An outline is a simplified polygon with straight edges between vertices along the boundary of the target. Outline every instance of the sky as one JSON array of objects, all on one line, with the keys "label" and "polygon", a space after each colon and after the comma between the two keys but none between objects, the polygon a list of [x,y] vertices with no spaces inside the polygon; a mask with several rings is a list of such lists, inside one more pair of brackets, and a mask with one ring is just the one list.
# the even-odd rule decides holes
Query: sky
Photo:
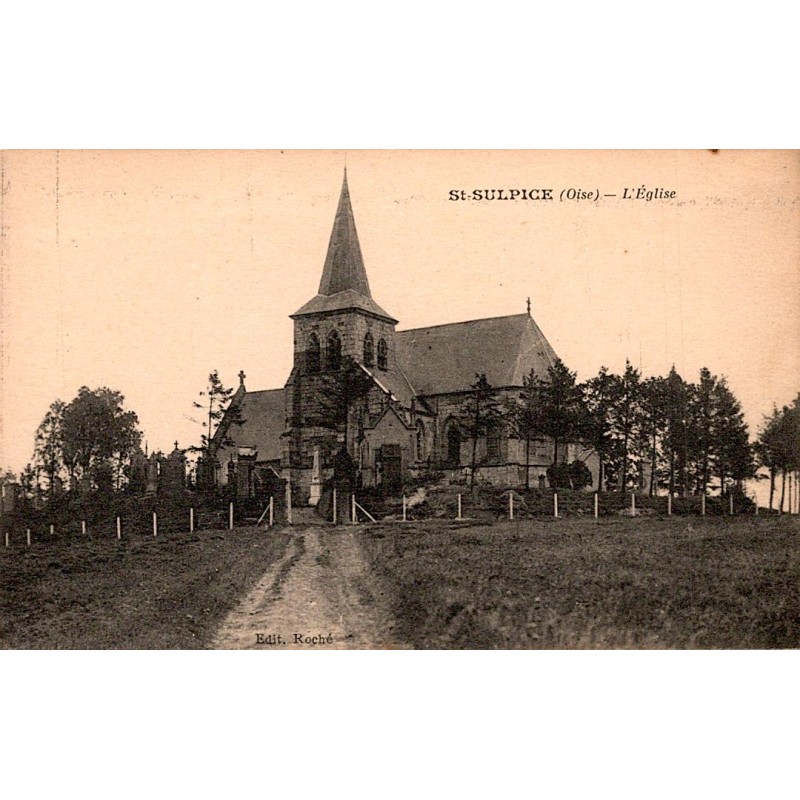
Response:
[{"label": "sky", "polygon": [[[583,381],[603,366],[621,372],[627,358],[646,375],[666,374],[673,363],[685,379],[695,380],[701,366],[726,376],[754,433],[772,406],[790,402],[800,390],[800,157],[793,151],[4,151],[0,156],[2,175],[0,466],[19,472],[31,458],[36,428],[54,399],[72,400],[82,385],[118,389],[137,416],[151,451],[198,443],[201,431],[192,405],[213,369],[231,386],[244,369],[248,390],[282,387],[292,366],[292,314],[317,292],[345,164],[359,237],[374,299],[405,328],[521,313],[531,298],[532,314],[558,355]],[[553,201],[451,201],[450,191],[498,189],[552,189]],[[676,193],[668,199],[623,199],[641,187]],[[562,191],[600,192],[600,199],[574,201]]]}]

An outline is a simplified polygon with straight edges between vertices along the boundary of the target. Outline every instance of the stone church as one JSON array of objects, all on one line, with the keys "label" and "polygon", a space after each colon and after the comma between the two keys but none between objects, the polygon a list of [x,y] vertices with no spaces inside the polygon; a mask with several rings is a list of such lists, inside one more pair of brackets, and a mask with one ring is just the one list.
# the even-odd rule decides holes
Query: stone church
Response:
[{"label": "stone church", "polygon": [[[458,415],[478,374],[484,373],[501,397],[517,398],[524,379],[532,370],[543,376],[557,355],[529,313],[397,331],[398,321],[372,298],[357,232],[345,174],[317,294],[290,316],[294,323],[294,364],[284,388],[247,392],[243,372],[231,405],[238,407],[242,424],[232,424],[226,415],[212,441],[217,484],[235,483],[239,494],[256,494],[277,477],[290,480],[295,503],[317,502],[321,485],[332,476],[334,458],[345,447],[357,468],[358,482],[365,487],[383,485],[389,490],[398,489],[405,478],[436,470],[449,480],[461,480],[472,459],[472,446],[459,427]],[[507,432],[477,441],[478,479],[515,487],[525,483],[526,444]],[[363,393],[348,407],[347,424],[325,422],[330,381],[345,364],[363,372]],[[552,462],[552,443],[534,442],[527,450],[531,486],[543,485],[546,469]],[[573,444],[564,450],[565,460],[583,456]]]}]

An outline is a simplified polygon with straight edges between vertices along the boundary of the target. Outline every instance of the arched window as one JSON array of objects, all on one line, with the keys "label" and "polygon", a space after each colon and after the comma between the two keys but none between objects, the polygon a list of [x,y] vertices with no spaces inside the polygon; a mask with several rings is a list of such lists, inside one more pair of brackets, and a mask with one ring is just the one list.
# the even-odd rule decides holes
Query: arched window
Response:
[{"label": "arched window", "polygon": [[366,366],[374,366],[374,342],[371,333],[367,332],[364,338],[363,347],[363,361]]},{"label": "arched window", "polygon": [[416,425],[416,461],[422,461],[425,457],[425,428],[423,423],[420,419]]},{"label": "arched window", "polygon": [[388,359],[388,346],[385,339],[381,338],[378,343],[377,348],[377,367],[385,371],[387,369]]},{"label": "arched window", "polygon": [[319,339],[316,334],[312,333],[309,337],[306,352],[306,371],[311,374],[319,373],[320,369],[320,344]]},{"label": "arched window", "polygon": [[446,438],[447,448],[447,462],[452,466],[459,466],[461,459],[461,435],[457,423],[451,421],[447,430]]},{"label": "arched window", "polygon": [[332,330],[328,335],[327,340],[326,353],[327,367],[331,370],[338,371],[341,366],[341,340],[337,330]]}]

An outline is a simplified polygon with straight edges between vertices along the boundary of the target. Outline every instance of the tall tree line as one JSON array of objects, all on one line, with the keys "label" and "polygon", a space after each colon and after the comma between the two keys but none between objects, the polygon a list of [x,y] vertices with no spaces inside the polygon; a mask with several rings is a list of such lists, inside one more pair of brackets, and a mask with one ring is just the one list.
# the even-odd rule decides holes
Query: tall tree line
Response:
[{"label": "tall tree line", "polygon": [[[712,490],[741,492],[743,481],[756,475],[755,449],[751,444],[741,405],[724,378],[714,375],[704,367],[695,383],[684,380],[673,367],[667,376],[645,377],[628,361],[622,374],[614,374],[603,366],[596,375],[582,383],[558,360],[543,377],[532,373],[525,378],[523,389],[508,413],[512,428],[526,443],[526,453],[532,440],[550,439],[554,444],[554,465],[564,458],[565,443],[581,442],[591,446],[600,461],[596,489],[612,491],[645,490],[652,495],[662,488],[679,495],[698,494]],[[781,442],[787,435],[777,421],[770,424],[770,441]],[[776,471],[781,471],[782,446],[776,445],[768,450]]]},{"label": "tall tree line", "polygon": [[[756,443],[756,449],[759,465],[768,470],[770,483],[769,508],[773,509],[774,505],[778,479],[780,478],[780,497],[778,508],[783,513],[786,499],[787,479],[794,478],[795,498],[792,502],[797,508],[797,490],[800,485],[800,393],[792,404],[779,409],[774,408],[772,414],[765,418]],[[789,507],[789,511],[795,510]]]}]

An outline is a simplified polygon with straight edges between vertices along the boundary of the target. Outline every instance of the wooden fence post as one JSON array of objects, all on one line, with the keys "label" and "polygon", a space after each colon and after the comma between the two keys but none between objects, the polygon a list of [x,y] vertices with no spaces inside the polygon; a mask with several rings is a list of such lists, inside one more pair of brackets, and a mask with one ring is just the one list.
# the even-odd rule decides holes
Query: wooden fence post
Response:
[{"label": "wooden fence post", "polygon": [[5,532],[5,547],[7,548],[9,547],[10,539],[10,531],[7,529]]},{"label": "wooden fence post", "polygon": [[271,494],[270,498],[269,509],[269,527],[272,527],[274,523],[274,498]]},{"label": "wooden fence post", "polygon": [[157,521],[157,512],[154,511],[152,514],[153,534],[154,537],[157,537],[158,530]]},{"label": "wooden fence post", "polygon": [[229,502],[229,530],[233,530],[234,524],[234,506],[233,502]]},{"label": "wooden fence post", "polygon": [[631,515],[634,516],[636,512],[635,496],[635,492],[631,491]]},{"label": "wooden fence post", "polygon": [[285,494],[286,504],[286,518],[289,525],[293,524],[292,521],[292,504],[291,485],[291,481],[287,479],[286,486]]},{"label": "wooden fence post", "polygon": [[594,495],[594,518],[598,520],[599,514],[599,493],[596,492]]},{"label": "wooden fence post", "polygon": [[509,494],[509,519],[512,520],[514,519],[513,495],[513,489]]},{"label": "wooden fence post", "polygon": [[337,491],[334,487],[332,497],[332,516],[334,525],[338,524],[337,513]]},{"label": "wooden fence post", "polygon": [[356,501],[354,492],[351,496],[352,518],[352,524],[357,524]]},{"label": "wooden fence post", "polygon": [[457,521],[462,519],[462,495],[460,494],[458,496]]},{"label": "wooden fence post", "polygon": [[671,492],[669,492],[667,498],[667,515],[671,517],[672,511],[672,496]]},{"label": "wooden fence post", "polygon": [[190,507],[189,523],[190,525],[190,533],[194,533],[194,508]]},{"label": "wooden fence post", "polygon": [[54,524],[50,524],[50,535],[53,536],[54,536]]},{"label": "wooden fence post", "polygon": [[86,525],[86,521],[84,520],[83,519],[81,524],[82,526],[82,535],[84,535],[85,537],[87,530]]},{"label": "wooden fence post", "polygon": [[31,533],[30,528],[26,528],[26,534],[27,546],[30,547],[31,545]]},{"label": "wooden fence post", "polygon": [[403,493],[402,500],[402,521],[405,522],[407,521],[407,512],[406,501],[406,497]]},{"label": "wooden fence post", "polygon": [[121,518],[117,515],[116,521],[116,525],[117,539],[121,539]]},{"label": "wooden fence post", "polygon": [[706,499],[704,491],[701,495],[701,516],[705,516],[706,512]]},{"label": "wooden fence post", "polygon": [[731,492],[729,496],[729,501],[730,515],[733,516],[734,514],[734,502],[733,493]]},{"label": "wooden fence post", "polygon": [[554,492],[553,498],[554,502],[554,516],[556,519],[559,515],[558,506],[558,496],[557,492]]}]

